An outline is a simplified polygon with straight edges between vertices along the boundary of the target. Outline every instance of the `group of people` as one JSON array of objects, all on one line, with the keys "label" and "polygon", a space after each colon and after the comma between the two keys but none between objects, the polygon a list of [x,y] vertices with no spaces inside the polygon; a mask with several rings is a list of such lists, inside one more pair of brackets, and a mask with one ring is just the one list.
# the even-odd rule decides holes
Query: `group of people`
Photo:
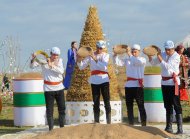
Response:
[{"label": "group of people", "polygon": [[[110,87],[109,81],[110,81],[108,70],[109,54],[104,51],[106,47],[106,42],[102,40],[96,42],[96,48],[95,52],[83,59],[77,54],[77,42],[71,42],[71,48],[68,52],[68,60],[65,80],[63,86],[63,76],[64,70],[62,60],[59,56],[60,56],[60,49],[57,47],[53,47],[51,50],[51,56],[47,60],[47,64],[41,66],[44,79],[44,85],[46,105],[46,111],[49,130],[53,130],[53,110],[54,98],[56,99],[58,107],[59,115],[59,121],[60,127],[63,127],[65,123],[65,111],[64,88],[68,89],[70,85],[70,81],[75,64],[79,67],[80,71],[89,65],[90,67],[91,75],[89,79],[89,83],[91,84],[92,94],[94,105],[93,104],[94,118],[94,122],[99,124],[100,110],[100,95],[102,94],[105,106],[107,124],[111,124],[111,116],[110,93],[109,89]],[[153,65],[160,64],[161,70],[161,77],[162,75],[161,85],[164,103],[164,106],[166,110],[166,126],[165,130],[170,133],[173,133],[172,125],[173,117],[173,107],[176,113],[177,127],[177,134],[183,134],[182,123],[182,108],[180,103],[180,99],[181,89],[187,88],[187,84],[183,79],[180,86],[180,76],[186,77],[186,69],[188,65],[187,59],[182,55],[182,49],[185,48],[181,45],[175,49],[173,41],[168,40],[164,44],[165,51],[163,53],[159,50],[156,57],[148,56],[149,62]],[[126,47],[126,54],[129,56],[124,58],[119,57],[115,52],[113,55],[113,62],[119,66],[126,66],[126,72],[127,80],[125,84],[125,97],[127,109],[128,119],[130,125],[134,125],[133,104],[134,100],[136,100],[140,114],[141,124],[142,126],[146,126],[147,121],[147,117],[146,112],[144,105],[144,98],[143,85],[144,71],[146,63],[146,58],[140,56],[141,48],[139,44],[135,44],[131,47]],[[41,65],[35,61],[36,56],[33,53],[31,63],[31,67],[35,67]]]}]

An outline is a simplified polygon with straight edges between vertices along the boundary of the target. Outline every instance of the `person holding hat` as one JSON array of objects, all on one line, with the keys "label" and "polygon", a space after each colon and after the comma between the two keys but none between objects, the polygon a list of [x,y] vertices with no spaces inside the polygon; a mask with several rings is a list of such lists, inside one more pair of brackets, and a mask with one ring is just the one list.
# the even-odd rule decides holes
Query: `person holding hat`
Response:
[{"label": "person holding hat", "polygon": [[148,55],[149,61],[152,65],[160,64],[161,68],[161,77],[162,75],[161,85],[164,103],[164,106],[166,110],[166,126],[165,131],[170,132],[168,133],[173,133],[172,125],[173,119],[173,106],[176,113],[177,127],[178,127],[177,130],[176,134],[181,134],[183,133],[182,124],[182,110],[180,102],[180,96],[179,87],[180,83],[179,74],[180,56],[175,50],[173,41],[169,40],[164,43],[165,52],[162,52],[161,54],[160,50],[157,54],[157,57],[153,59],[150,55],[149,57]]},{"label": "person holding hat", "polygon": [[182,44],[178,45],[175,49],[175,50],[180,56],[180,63],[179,68],[180,72],[179,77],[180,75],[180,82],[181,82],[179,90],[180,92],[180,100],[184,101],[188,101],[188,95],[187,91],[188,85],[187,81],[188,79],[188,74],[189,64],[187,56],[186,57],[183,53],[185,49],[183,45]]},{"label": "person holding hat", "polygon": [[109,54],[104,52],[103,52],[106,47],[106,42],[102,40],[96,42],[96,51],[89,56],[82,60],[81,59],[78,55],[79,58],[77,58],[77,64],[80,70],[82,70],[88,66],[89,65],[90,65],[91,75],[89,79],[89,82],[91,85],[93,100],[94,106],[93,104],[94,117],[94,121],[95,123],[99,123],[100,111],[100,94],[102,94],[104,102],[105,107],[107,124],[110,124],[111,122],[111,112],[110,99],[109,80],[108,70]]},{"label": "person holding hat", "polygon": [[64,127],[65,121],[65,109],[64,90],[63,92],[64,87],[62,81],[63,83],[63,75],[64,71],[62,59],[58,56],[60,56],[60,49],[57,47],[52,47],[50,53],[50,58],[47,59],[47,63],[45,64],[41,64],[36,61],[35,60],[36,56],[34,52],[34,54],[32,54],[32,59],[30,65],[31,68],[34,68],[38,66],[41,66],[44,80],[44,88],[45,94],[44,92],[45,97],[46,107],[46,115],[49,128],[49,130],[52,130],[54,125],[53,112],[54,103],[54,99],[56,100],[58,108],[59,116],[59,125],[60,127]]},{"label": "person holding hat", "polygon": [[125,97],[127,109],[128,117],[128,121],[130,125],[134,125],[133,103],[134,99],[136,100],[138,107],[140,113],[141,123],[142,126],[146,126],[146,118],[147,118],[145,109],[144,104],[144,96],[143,87],[144,69],[146,64],[146,60],[145,58],[140,56],[140,45],[136,44],[135,43],[132,47],[132,51],[130,47],[128,47],[126,48],[126,52],[128,56],[122,59],[121,59],[116,55],[118,54],[114,54],[114,63],[119,66],[126,66],[126,72],[127,80],[125,84]]}]

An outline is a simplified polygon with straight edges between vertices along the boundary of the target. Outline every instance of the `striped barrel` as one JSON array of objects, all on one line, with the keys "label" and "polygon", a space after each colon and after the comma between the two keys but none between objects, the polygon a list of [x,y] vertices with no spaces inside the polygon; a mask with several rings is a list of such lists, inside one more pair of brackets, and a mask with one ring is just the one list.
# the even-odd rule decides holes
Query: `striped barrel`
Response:
[{"label": "striped barrel", "polygon": [[31,79],[13,79],[13,94],[14,114],[14,125],[17,126],[28,126],[45,125],[46,121],[46,111],[44,94],[43,87],[43,79],[39,78],[33,78],[35,79],[29,78]]},{"label": "striped barrel", "polygon": [[166,120],[166,112],[164,106],[162,93],[161,86],[161,75],[159,74],[145,74],[144,79],[144,100],[145,106],[147,117],[147,122],[165,122]]}]

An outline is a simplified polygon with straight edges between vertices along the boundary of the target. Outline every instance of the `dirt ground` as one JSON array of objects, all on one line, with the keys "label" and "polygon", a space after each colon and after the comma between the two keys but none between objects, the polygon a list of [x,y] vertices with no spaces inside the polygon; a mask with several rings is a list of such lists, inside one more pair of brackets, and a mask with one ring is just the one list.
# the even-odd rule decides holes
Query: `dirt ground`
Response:
[{"label": "dirt ground", "polygon": [[[12,136],[2,136],[2,138],[0,139],[11,139],[15,138],[24,139],[127,139],[155,139],[170,138],[174,138],[173,134],[169,134],[162,130],[158,128],[150,126],[145,127],[137,126],[130,126],[126,124],[118,123],[120,124],[109,124],[111,125],[103,124],[84,124],[73,126],[67,126],[63,128],[57,128],[49,132],[48,132],[47,128],[46,131],[40,133],[40,129],[39,129],[34,132],[34,130],[33,129],[33,134],[28,132],[29,133],[18,134],[11,137]],[[38,133],[36,132],[39,131]]]}]

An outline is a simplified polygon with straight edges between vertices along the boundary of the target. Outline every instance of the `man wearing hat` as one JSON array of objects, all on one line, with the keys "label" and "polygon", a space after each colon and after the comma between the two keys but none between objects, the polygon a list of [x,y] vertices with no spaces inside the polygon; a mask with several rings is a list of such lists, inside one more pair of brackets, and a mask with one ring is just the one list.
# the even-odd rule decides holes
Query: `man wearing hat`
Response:
[{"label": "man wearing hat", "polygon": [[30,66],[32,68],[34,68],[38,66],[41,66],[44,80],[44,85],[46,108],[46,115],[49,128],[49,130],[52,130],[53,128],[54,122],[53,115],[54,99],[56,100],[58,108],[59,116],[59,123],[60,127],[64,127],[65,121],[65,109],[64,90],[63,92],[64,87],[62,82],[63,80],[63,75],[64,71],[62,59],[58,56],[60,56],[60,49],[57,47],[52,47],[50,53],[51,57],[47,59],[47,63],[45,64],[40,64],[39,62],[35,61],[36,55],[34,54],[36,53],[32,54],[32,58]]},{"label": "man wearing hat", "polygon": [[140,113],[141,123],[142,126],[146,126],[146,113],[144,105],[144,97],[143,86],[144,70],[146,63],[146,59],[142,57],[140,57],[140,45],[136,44],[135,43],[132,47],[132,51],[129,46],[126,48],[126,52],[128,56],[128,58],[120,59],[115,53],[114,56],[114,63],[118,65],[119,66],[126,66],[126,72],[127,80],[125,84],[125,95],[127,110],[128,116],[128,120],[130,125],[134,125],[133,103],[134,99],[136,100],[138,107]]},{"label": "man wearing hat", "polygon": [[165,52],[158,52],[157,54],[157,58],[153,59],[152,58],[151,56],[147,56],[149,57],[149,62],[154,65],[159,64],[160,64],[161,68],[161,75],[162,77],[161,84],[164,103],[164,106],[166,110],[166,126],[165,131],[170,132],[168,133],[173,133],[172,125],[173,117],[173,106],[176,113],[177,127],[178,127],[177,130],[176,134],[181,134],[183,133],[182,124],[182,110],[180,102],[180,97],[179,90],[180,80],[178,75],[179,73],[180,56],[179,55],[175,50],[173,41],[169,40],[164,43]]},{"label": "man wearing hat", "polygon": [[111,122],[111,113],[110,98],[109,83],[108,66],[109,58],[109,54],[103,52],[106,47],[106,42],[102,40],[96,42],[96,51],[91,55],[87,57],[83,60],[81,62],[80,58],[81,59],[78,55],[79,58],[77,58],[77,65],[78,65],[80,70],[84,69],[85,68],[89,65],[90,65],[91,75],[89,79],[89,83],[91,84],[92,93],[94,105],[93,104],[94,117],[94,121],[95,123],[99,123],[100,111],[100,94],[102,94],[104,102],[105,107],[107,124],[110,124]]}]

